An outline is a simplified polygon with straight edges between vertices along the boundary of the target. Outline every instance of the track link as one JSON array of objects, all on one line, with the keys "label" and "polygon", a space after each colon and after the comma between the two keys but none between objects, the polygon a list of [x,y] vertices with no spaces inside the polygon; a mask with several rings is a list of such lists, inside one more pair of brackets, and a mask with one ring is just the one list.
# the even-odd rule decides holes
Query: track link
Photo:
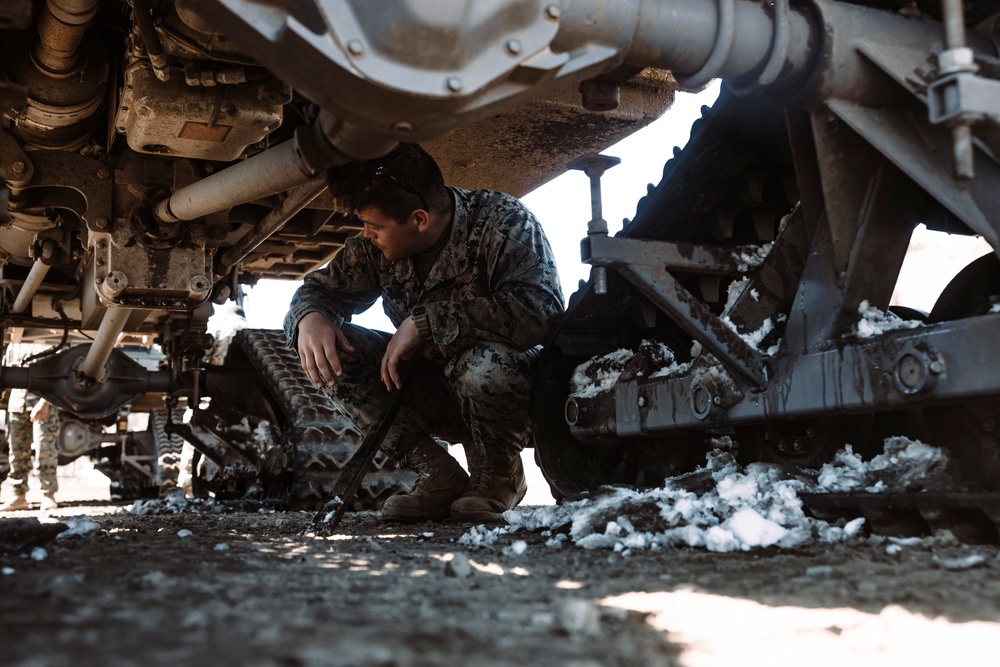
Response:
[{"label": "track link", "polygon": [[[327,497],[344,466],[361,443],[363,436],[336,408],[328,396],[314,387],[302,368],[295,351],[286,346],[283,334],[277,331],[245,329],[237,333],[233,341],[247,358],[262,384],[284,417],[286,426],[282,439],[293,475],[287,496],[287,503],[293,507],[307,509],[318,508]],[[408,490],[415,478],[412,472],[401,470],[395,462],[379,452],[353,502],[351,509],[378,509],[387,497]]]}]

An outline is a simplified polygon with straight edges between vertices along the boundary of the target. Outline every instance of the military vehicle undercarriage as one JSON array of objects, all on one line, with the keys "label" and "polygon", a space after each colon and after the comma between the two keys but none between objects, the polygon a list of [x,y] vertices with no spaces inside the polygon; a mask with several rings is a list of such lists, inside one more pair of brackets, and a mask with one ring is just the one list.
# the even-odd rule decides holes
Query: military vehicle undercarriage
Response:
[{"label": "military vehicle undercarriage", "polygon": [[[93,342],[76,345],[26,369],[4,368],[0,384],[39,392],[76,415],[101,417],[150,392],[197,408],[182,434],[228,475],[214,490],[285,497],[298,504],[316,504],[358,437],[302,378],[295,357],[274,334],[243,332],[221,369],[204,364],[209,309],[261,277],[298,278],[326,262],[355,229],[325,186],[341,166],[382,155],[399,141],[421,141],[439,158],[449,183],[524,193],[571,165],[590,175],[596,200],[582,258],[594,267],[543,353],[534,395],[535,454],[556,495],[576,499],[607,483],[650,485],[688,468],[722,437],[739,442],[738,457],[816,467],[847,442],[868,454],[886,435],[909,435],[951,448],[963,485],[994,495],[1000,488],[1000,445],[995,434],[1000,388],[990,349],[1000,277],[995,253],[959,273],[930,313],[897,310],[911,324],[864,338],[856,326],[867,312],[890,318],[889,301],[914,226],[980,236],[998,249],[1000,197],[1000,1],[932,1],[568,0],[473,3],[333,1],[100,2],[93,0],[24,1],[8,5],[1,57],[6,125],[0,135],[0,164],[10,196],[0,246],[4,252],[3,327],[29,337],[40,331],[94,331]],[[621,234],[610,237],[600,211],[599,178],[612,161],[592,154],[662,113],[676,85],[694,91],[715,77],[725,79],[724,97],[698,123]],[[113,346],[122,335],[155,337],[168,359],[162,371],[136,369]],[[620,349],[631,350],[611,383],[585,390],[570,384],[575,371]],[[401,484],[390,461],[384,463],[365,502],[372,504]],[[566,102],[578,91],[583,110]]]}]

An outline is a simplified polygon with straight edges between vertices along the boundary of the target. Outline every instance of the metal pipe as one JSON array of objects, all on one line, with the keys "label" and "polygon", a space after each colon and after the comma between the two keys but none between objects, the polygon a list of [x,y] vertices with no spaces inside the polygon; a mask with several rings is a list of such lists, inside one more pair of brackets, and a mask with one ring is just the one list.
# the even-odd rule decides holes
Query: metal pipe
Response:
[{"label": "metal pipe", "polygon": [[328,114],[321,114],[317,125],[297,128],[294,138],[227,168],[179,190],[156,206],[155,212],[158,219],[164,222],[191,220],[238,205],[283,192],[306,183],[322,170],[338,165],[385,155],[396,145],[396,141],[370,131],[352,123],[341,121]]},{"label": "metal pipe", "polygon": [[[689,74],[702,71],[715,54],[718,58],[722,53],[716,46],[722,29],[724,4],[716,2],[689,2],[682,0],[642,0],[636,30],[625,57],[625,62],[663,68],[682,74]],[[731,8],[733,30],[728,48],[712,74],[716,77],[738,78],[767,65],[776,35],[775,18],[761,2],[734,2]],[[805,9],[795,8],[787,14],[789,44],[786,58],[792,68],[785,68],[785,72],[804,72],[809,66],[813,52],[810,43],[815,31]]]},{"label": "metal pipe", "polygon": [[77,371],[78,376],[82,376],[86,379],[100,381],[106,364],[110,356],[118,337],[122,333],[130,314],[130,309],[116,307],[112,307],[107,309],[86,356]]},{"label": "metal pipe", "polygon": [[78,49],[86,31],[96,12],[100,0],[47,0],[38,22],[38,39],[35,45],[34,55],[38,64],[50,73],[57,74],[67,74],[76,70],[78,63]]},{"label": "metal pipe", "polygon": [[23,283],[13,304],[9,312],[16,314],[23,313],[40,286],[51,266],[46,264],[40,260],[36,260],[33,264],[26,279]]},{"label": "metal pipe", "polygon": [[292,190],[284,201],[270,212],[221,256],[217,268],[218,273],[227,274],[230,269],[245,258],[262,243],[279,230],[292,218],[323,192],[327,188],[326,177],[320,177]]},{"label": "metal pipe", "polygon": [[183,188],[178,190],[156,206],[156,217],[165,222],[176,222],[182,220],[191,220],[281,192],[309,181],[316,172],[306,163],[295,140],[289,140]]}]

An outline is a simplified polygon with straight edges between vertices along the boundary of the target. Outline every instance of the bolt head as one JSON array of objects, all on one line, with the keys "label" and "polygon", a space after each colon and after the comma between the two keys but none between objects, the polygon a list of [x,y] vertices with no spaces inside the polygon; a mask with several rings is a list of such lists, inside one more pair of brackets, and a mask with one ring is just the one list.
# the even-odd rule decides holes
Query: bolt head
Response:
[{"label": "bolt head", "polygon": [[454,92],[458,92],[462,90],[463,86],[462,80],[456,76],[449,76],[446,80],[446,86],[449,91]]},{"label": "bolt head", "polygon": [[514,55],[520,54],[523,48],[521,42],[516,39],[509,39],[505,45],[507,50],[509,54]]},{"label": "bolt head", "polygon": [[558,20],[561,15],[561,9],[559,5],[555,4],[549,4],[545,9],[545,14],[548,19],[553,20]]},{"label": "bolt head", "polygon": [[110,175],[110,171],[105,168],[100,168],[97,172],[97,176],[101,179],[107,179]]},{"label": "bolt head", "polygon": [[351,55],[358,56],[362,55],[364,52],[364,46],[360,40],[355,39],[349,41],[347,45],[347,49]]},{"label": "bolt head", "polygon": [[411,133],[414,129],[413,125],[408,121],[396,121],[391,127],[392,131],[402,133]]},{"label": "bolt head", "polygon": [[98,217],[94,222],[96,228],[103,231],[108,229],[109,225],[109,219],[102,217]]},{"label": "bolt head", "polygon": [[10,163],[10,170],[13,175],[18,176],[24,173],[26,166],[23,161],[18,160]]}]

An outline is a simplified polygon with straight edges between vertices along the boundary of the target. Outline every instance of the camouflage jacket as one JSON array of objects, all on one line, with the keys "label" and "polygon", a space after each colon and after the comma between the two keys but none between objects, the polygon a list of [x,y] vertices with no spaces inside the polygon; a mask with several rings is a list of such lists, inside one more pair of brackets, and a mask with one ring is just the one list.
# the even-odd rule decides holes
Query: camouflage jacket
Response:
[{"label": "camouflage jacket", "polygon": [[298,323],[308,312],[320,312],[339,327],[354,314],[363,312],[381,296],[387,316],[397,328],[418,304],[426,307],[432,340],[424,348],[428,357],[447,360],[480,341],[499,342],[523,351],[542,342],[564,305],[551,248],[537,219],[515,197],[487,190],[469,191],[451,187],[455,208],[450,238],[421,285],[413,257],[388,262],[377,247],[361,236],[350,238],[327,267],[309,274],[293,298],[284,324],[289,345],[295,347]]}]

